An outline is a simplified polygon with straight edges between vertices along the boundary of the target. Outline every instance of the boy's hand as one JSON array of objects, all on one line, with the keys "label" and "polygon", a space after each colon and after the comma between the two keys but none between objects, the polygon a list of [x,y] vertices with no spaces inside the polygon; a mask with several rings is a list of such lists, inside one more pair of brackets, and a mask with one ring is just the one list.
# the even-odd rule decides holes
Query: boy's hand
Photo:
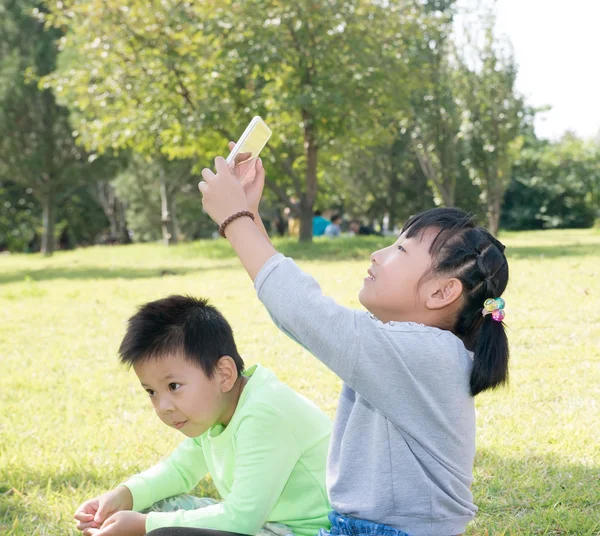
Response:
[{"label": "boy's hand", "polygon": [[[251,153],[241,153],[236,156],[233,171],[236,176],[240,179],[245,193],[249,209],[256,215],[258,214],[258,208],[262,195],[264,186],[265,176],[264,170],[261,159],[257,159],[248,161]],[[233,150],[235,146],[235,142],[229,141],[229,149]]]},{"label": "boy's hand", "polygon": [[89,534],[88,529],[99,529],[108,517],[119,511],[126,510],[130,510],[133,506],[133,499],[131,493],[127,487],[123,486],[119,486],[113,490],[83,503],[75,512],[74,517],[78,522],[77,529],[83,531],[86,536]]},{"label": "boy's hand", "polygon": [[240,211],[248,210],[249,207],[244,190],[237,177],[231,171],[223,157],[217,157],[215,160],[216,174],[207,168],[203,169],[202,174],[204,180],[199,183],[199,188],[202,193],[203,197],[202,203],[204,208],[211,218],[219,225],[230,216]]},{"label": "boy's hand", "polygon": [[108,518],[103,524],[100,529],[90,528],[83,532],[85,536],[142,536],[146,534],[146,514],[142,514],[137,512],[127,511],[119,511]]}]

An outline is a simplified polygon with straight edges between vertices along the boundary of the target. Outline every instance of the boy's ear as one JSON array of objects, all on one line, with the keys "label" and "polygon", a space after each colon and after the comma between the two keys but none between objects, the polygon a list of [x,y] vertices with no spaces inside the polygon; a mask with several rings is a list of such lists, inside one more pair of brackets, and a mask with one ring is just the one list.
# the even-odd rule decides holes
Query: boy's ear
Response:
[{"label": "boy's ear", "polygon": [[443,308],[453,304],[460,298],[463,292],[463,286],[460,280],[456,278],[451,278],[449,279],[439,279],[435,281],[435,285],[432,286],[426,300],[426,308],[434,310]]},{"label": "boy's ear", "polygon": [[219,360],[215,371],[218,375],[222,393],[227,393],[233,388],[238,378],[238,373],[236,365],[233,359],[229,355],[224,355]]}]

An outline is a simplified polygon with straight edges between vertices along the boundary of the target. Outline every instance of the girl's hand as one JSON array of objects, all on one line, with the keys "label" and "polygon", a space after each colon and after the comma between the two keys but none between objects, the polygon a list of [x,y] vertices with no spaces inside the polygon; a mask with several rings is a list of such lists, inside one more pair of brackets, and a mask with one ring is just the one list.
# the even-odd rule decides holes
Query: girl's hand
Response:
[{"label": "girl's hand", "polygon": [[204,180],[200,182],[198,186],[203,196],[202,204],[204,208],[211,218],[219,225],[230,216],[240,211],[249,210],[249,205],[243,188],[240,182],[230,169],[222,156],[215,159],[216,174],[207,168],[202,170],[202,176]]},{"label": "girl's hand", "polygon": [[[265,178],[265,174],[261,159],[248,160],[252,153],[241,153],[236,156],[233,168],[233,172],[241,181],[247,200],[249,209],[257,216],[258,210],[264,187]],[[229,141],[229,149],[233,150],[235,146],[235,142]]]}]

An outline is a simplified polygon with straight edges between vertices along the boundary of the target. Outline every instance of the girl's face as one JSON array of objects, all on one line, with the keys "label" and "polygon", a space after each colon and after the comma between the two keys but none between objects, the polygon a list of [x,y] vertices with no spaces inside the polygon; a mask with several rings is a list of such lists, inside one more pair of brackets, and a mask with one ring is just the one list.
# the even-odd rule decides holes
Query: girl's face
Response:
[{"label": "girl's face", "polygon": [[407,321],[422,322],[426,312],[425,302],[429,291],[427,281],[419,286],[421,280],[431,267],[432,260],[429,251],[432,242],[437,234],[437,229],[426,230],[419,235],[407,239],[403,233],[396,242],[390,246],[372,253],[371,258],[371,266],[365,279],[363,287],[359,293],[359,300],[361,304],[383,322],[396,321]]}]

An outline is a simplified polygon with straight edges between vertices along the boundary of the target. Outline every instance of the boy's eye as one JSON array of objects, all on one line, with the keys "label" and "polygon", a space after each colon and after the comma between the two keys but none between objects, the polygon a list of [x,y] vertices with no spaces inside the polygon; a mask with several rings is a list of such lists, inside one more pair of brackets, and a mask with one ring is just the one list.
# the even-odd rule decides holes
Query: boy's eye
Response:
[{"label": "boy's eye", "polygon": [[172,391],[176,391],[181,385],[181,384],[173,382],[171,383],[169,383],[169,389]]},{"label": "boy's eye", "polygon": [[146,392],[150,395],[148,396],[153,397],[154,393],[155,392],[151,389],[146,389]]}]

